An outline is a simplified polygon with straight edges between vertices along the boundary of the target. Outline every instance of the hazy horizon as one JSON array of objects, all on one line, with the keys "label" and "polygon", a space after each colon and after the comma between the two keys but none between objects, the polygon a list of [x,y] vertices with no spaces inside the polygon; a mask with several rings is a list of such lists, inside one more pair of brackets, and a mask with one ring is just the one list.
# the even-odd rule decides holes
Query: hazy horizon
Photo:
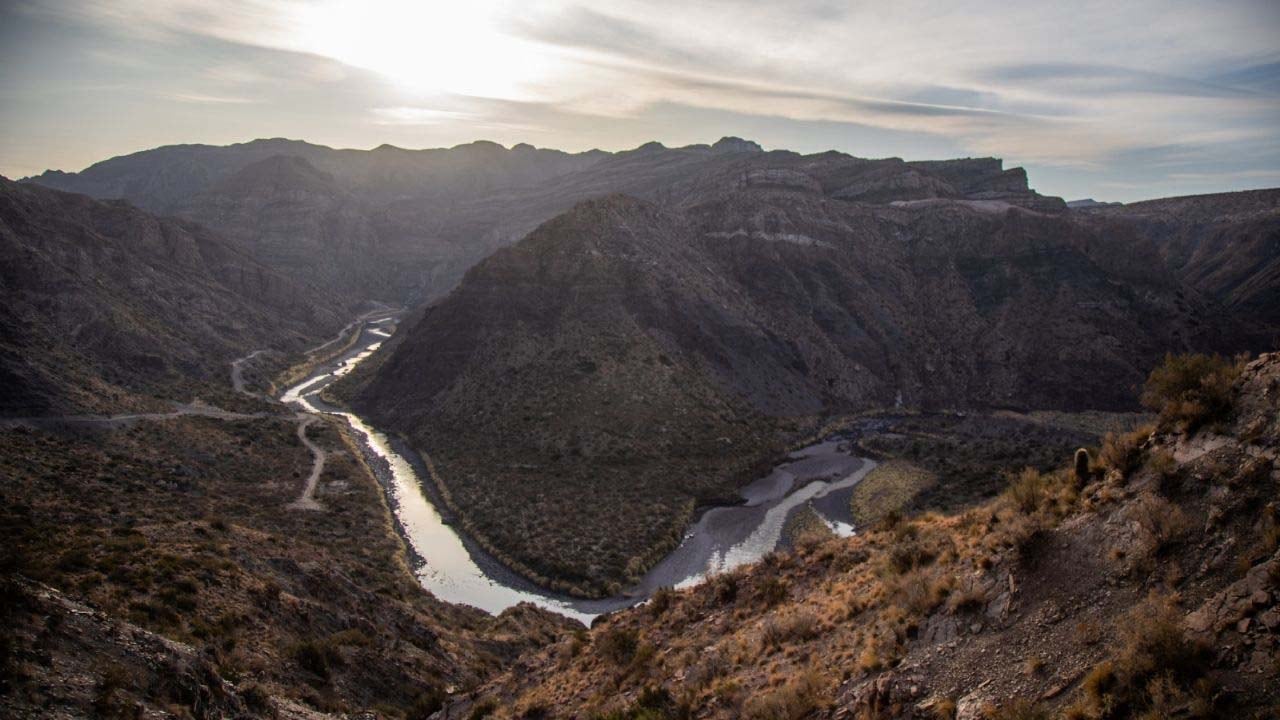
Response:
[{"label": "hazy horizon", "polygon": [[734,136],[801,153],[836,150],[860,157],[900,157],[909,160],[991,155],[1027,169],[1032,186],[1048,195],[1124,200],[1280,186],[1280,6],[1265,2],[1140,2],[1118,9],[1094,1],[1068,8],[1038,3],[1010,8],[988,1],[942,12],[922,2],[866,9],[817,0],[781,7],[755,2],[730,3],[536,2],[514,8],[498,3],[449,4],[238,1],[207,9],[197,2],[19,2],[0,6],[0,118],[8,130],[0,141],[0,174],[16,179],[52,169],[77,171],[108,158],[171,144],[223,145],[282,136],[337,148],[371,149],[386,143],[408,149],[449,147],[484,139],[509,147],[521,143],[571,152],[630,149],[652,140],[674,148]]}]

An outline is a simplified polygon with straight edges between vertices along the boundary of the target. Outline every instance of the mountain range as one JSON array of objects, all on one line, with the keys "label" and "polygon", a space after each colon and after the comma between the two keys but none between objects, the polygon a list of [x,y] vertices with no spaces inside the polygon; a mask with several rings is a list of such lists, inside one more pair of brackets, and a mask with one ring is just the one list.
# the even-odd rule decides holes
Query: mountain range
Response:
[{"label": "mountain range", "polygon": [[[707,145],[575,153],[481,142],[440,150],[338,150],[293,140],[165,147],[16,182],[0,179],[0,471],[0,543],[19,551],[3,559],[6,637],[0,647],[0,712],[134,716],[173,707],[196,717],[754,717],[1041,717],[1048,707],[1078,717],[1207,717],[1275,705],[1279,564],[1275,513],[1277,358],[1229,359],[1274,349],[1280,337],[1280,189],[1126,203],[1068,203],[1032,190],[1026,172],[994,158],[912,161],[784,152],[732,137]],[[369,305],[405,307],[398,326],[369,359],[323,392],[420,458],[441,513],[493,559],[534,584],[576,597],[623,597],[707,509],[744,502],[738,491],[799,449],[828,438],[883,464],[852,500],[859,536],[836,538],[825,524],[784,517],[787,552],[598,620],[595,628],[522,604],[495,617],[418,593],[385,474],[343,421],[287,411],[264,394],[323,365],[305,350],[330,337],[354,344]],[[247,391],[229,369],[259,356]],[[165,415],[175,405],[254,412]]]}]

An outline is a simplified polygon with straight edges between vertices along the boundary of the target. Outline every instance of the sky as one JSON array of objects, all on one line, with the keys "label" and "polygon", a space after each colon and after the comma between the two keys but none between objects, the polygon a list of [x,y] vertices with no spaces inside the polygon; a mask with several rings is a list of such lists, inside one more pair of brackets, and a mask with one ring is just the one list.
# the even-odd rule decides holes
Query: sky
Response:
[{"label": "sky", "polygon": [[557,0],[437,2],[306,0],[0,0],[0,174],[14,179],[52,169],[75,171],[112,156],[175,143],[229,144],[264,137],[288,137],[336,147],[446,147],[480,139],[574,151],[630,149],[653,139],[669,146],[711,142],[728,134],[753,139],[766,148],[914,159],[995,155],[1027,170],[1034,189],[1072,199],[1121,200],[1280,186],[1280,0],[1204,0],[893,2],[674,0]]}]

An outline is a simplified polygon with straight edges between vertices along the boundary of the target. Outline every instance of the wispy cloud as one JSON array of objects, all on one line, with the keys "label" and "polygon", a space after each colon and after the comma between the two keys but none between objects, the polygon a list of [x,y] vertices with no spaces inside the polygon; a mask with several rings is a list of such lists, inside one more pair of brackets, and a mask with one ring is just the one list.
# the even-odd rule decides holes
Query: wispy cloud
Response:
[{"label": "wispy cloud", "polygon": [[170,99],[185,103],[206,104],[230,104],[234,105],[243,104],[249,104],[254,102],[253,100],[241,97],[221,96],[187,93],[178,93],[164,96]]}]

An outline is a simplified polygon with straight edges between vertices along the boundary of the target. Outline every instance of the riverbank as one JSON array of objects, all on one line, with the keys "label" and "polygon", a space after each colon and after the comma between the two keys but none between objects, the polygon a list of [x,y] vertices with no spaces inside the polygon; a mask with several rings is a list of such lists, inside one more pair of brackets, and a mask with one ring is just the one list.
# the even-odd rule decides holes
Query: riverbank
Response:
[{"label": "riverbank", "polygon": [[[588,623],[596,615],[634,605],[662,587],[693,584],[710,575],[757,559],[781,545],[783,524],[794,510],[852,486],[870,469],[870,461],[849,455],[849,441],[825,441],[793,453],[765,477],[745,487],[741,504],[707,508],[683,535],[681,541],[625,592],[603,599],[582,599],[545,589],[512,568],[465,530],[440,493],[428,462],[405,439],[380,432],[354,413],[324,401],[320,396],[327,386],[371,356],[390,334],[384,320],[366,320],[343,346],[347,349],[311,366],[308,375],[295,374],[299,382],[281,395],[281,400],[305,412],[329,414],[345,420],[366,462],[383,489],[421,585],[442,600],[470,605],[495,613],[521,602],[530,602]],[[830,526],[847,525],[847,517],[823,517]]]}]

